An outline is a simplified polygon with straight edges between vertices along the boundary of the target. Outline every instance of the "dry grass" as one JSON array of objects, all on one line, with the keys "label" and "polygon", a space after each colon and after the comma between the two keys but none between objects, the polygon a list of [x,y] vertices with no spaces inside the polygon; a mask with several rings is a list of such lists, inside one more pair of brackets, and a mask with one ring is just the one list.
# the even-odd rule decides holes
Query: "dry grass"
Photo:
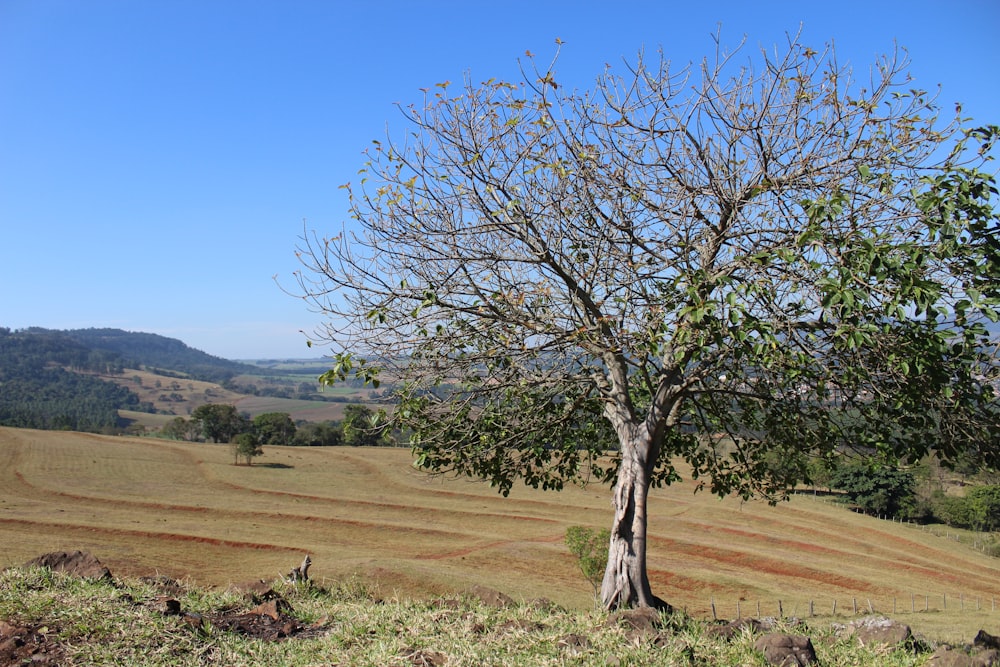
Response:
[{"label": "dry grass", "polygon": [[[45,551],[89,549],[121,577],[160,573],[213,586],[271,577],[298,564],[304,552],[313,555],[313,576],[320,581],[359,575],[389,596],[403,598],[443,594],[481,583],[522,599],[544,596],[573,609],[591,608],[590,590],[562,542],[568,525],[603,527],[610,521],[609,494],[604,487],[571,488],[557,494],[517,488],[505,499],[482,483],[429,477],[412,469],[407,450],[338,448],[266,448],[259,465],[235,467],[227,446],[0,428],[0,456],[9,463],[0,470],[0,566],[19,564]],[[1000,563],[963,545],[910,527],[862,516],[807,496],[776,507],[693,494],[690,483],[653,491],[650,506],[650,574],[656,593],[697,617],[710,617],[713,598],[719,618],[743,615],[777,616],[779,600],[785,615],[808,616],[810,600],[816,616],[829,617],[836,600],[838,621],[869,607],[896,617],[932,638],[968,642],[980,627],[998,635],[1000,610],[993,611],[993,599],[1000,596]]]}]

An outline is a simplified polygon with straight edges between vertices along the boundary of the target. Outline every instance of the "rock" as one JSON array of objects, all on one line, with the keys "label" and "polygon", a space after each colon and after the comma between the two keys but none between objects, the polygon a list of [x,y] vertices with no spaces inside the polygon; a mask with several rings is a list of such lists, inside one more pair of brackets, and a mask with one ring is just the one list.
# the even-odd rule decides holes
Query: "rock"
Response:
[{"label": "rock", "polygon": [[41,555],[23,565],[28,568],[34,566],[48,568],[52,570],[84,578],[101,579],[112,579],[111,571],[102,565],[98,559],[89,553],[77,550],[72,552],[53,552]]},{"label": "rock", "polygon": [[546,628],[543,624],[525,619],[513,619],[500,624],[494,629],[498,632],[505,633],[524,632],[529,633],[540,632]]},{"label": "rock", "polygon": [[14,625],[5,621],[0,621],[0,665],[35,665],[43,667],[66,664],[66,657],[62,647],[54,643],[53,639],[57,634],[45,626],[28,626]]},{"label": "rock", "polygon": [[584,636],[575,633],[571,633],[563,636],[557,641],[557,645],[564,648],[572,655],[576,655],[589,649],[591,645],[589,639]]},{"label": "rock", "polygon": [[844,635],[848,637],[852,636],[857,638],[860,643],[865,646],[883,646],[889,648],[905,646],[913,642],[913,636],[909,626],[884,617],[872,616],[852,622],[846,627]]},{"label": "rock", "polygon": [[176,599],[165,596],[160,596],[153,600],[154,609],[155,609],[164,615],[179,615],[181,612],[181,603]]},{"label": "rock", "polygon": [[989,634],[982,630],[980,630],[972,642],[974,646],[983,648],[1000,650],[1000,638]]},{"label": "rock", "polygon": [[1000,649],[973,649],[972,654],[946,645],[940,647],[931,655],[926,664],[930,667],[991,667],[1000,664]]},{"label": "rock", "polygon": [[760,637],[755,643],[755,649],[763,654],[768,663],[777,667],[802,667],[817,663],[815,651],[809,637],[797,635],[790,635],[778,633],[772,633]]},{"label": "rock", "polygon": [[989,649],[973,655],[974,663],[973,661],[974,667],[993,667],[1000,664],[1000,649]]},{"label": "rock", "polygon": [[630,609],[621,609],[611,614],[608,619],[608,625],[617,626],[641,633],[654,633],[663,626],[661,614],[656,610],[650,607],[641,607]]},{"label": "rock", "polygon": [[165,594],[173,596],[181,596],[186,590],[185,586],[178,581],[162,575],[157,575],[150,577],[140,577],[139,581],[156,587]]},{"label": "rock", "polygon": [[415,667],[439,667],[447,664],[447,657],[441,652],[411,648],[407,648],[401,653],[400,658],[406,660]]},{"label": "rock", "polygon": [[773,629],[774,623],[772,619],[741,618],[722,625],[707,627],[706,635],[728,641],[743,631],[747,631],[753,634],[759,634]]},{"label": "rock", "polygon": [[529,600],[526,604],[528,607],[539,611],[552,612],[562,611],[564,609],[547,598],[541,597],[543,598],[536,598]]},{"label": "rock", "polygon": [[273,620],[278,621],[284,616],[289,615],[293,610],[291,605],[285,600],[279,597],[264,602],[248,612],[250,614],[269,617]]},{"label": "rock", "polygon": [[246,596],[256,604],[279,597],[279,594],[273,589],[272,585],[263,579],[231,586],[235,590]]},{"label": "rock", "polygon": [[514,600],[508,596],[498,591],[479,585],[475,585],[465,591],[463,596],[479,600],[487,607],[498,608],[502,608],[509,607],[514,605]]}]

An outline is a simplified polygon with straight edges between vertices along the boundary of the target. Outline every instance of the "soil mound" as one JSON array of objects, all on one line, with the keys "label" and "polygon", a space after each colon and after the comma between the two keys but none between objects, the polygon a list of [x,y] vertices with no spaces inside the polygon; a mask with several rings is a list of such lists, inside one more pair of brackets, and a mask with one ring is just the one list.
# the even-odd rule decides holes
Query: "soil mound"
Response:
[{"label": "soil mound", "polygon": [[77,550],[70,552],[51,552],[37,557],[26,563],[25,567],[35,566],[48,568],[54,571],[62,572],[84,578],[101,579],[111,579],[112,575],[109,569],[101,564],[99,560],[90,553]]}]

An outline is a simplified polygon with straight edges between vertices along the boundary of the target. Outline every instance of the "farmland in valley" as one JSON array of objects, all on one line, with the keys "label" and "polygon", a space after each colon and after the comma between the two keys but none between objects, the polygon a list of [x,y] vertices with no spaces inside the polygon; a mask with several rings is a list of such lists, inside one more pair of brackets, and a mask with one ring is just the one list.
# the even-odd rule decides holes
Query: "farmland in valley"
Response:
[{"label": "farmland in valley", "polygon": [[[609,490],[597,485],[555,493],[515,487],[508,499],[478,481],[430,477],[411,468],[409,451],[398,449],[268,447],[254,467],[234,466],[228,446],[63,432],[0,428],[0,455],[6,463],[0,472],[0,566],[19,564],[46,551],[88,549],[119,575],[161,574],[217,586],[278,576],[311,554],[317,581],[355,575],[376,583],[384,597],[428,596],[482,584],[524,599],[543,596],[570,607],[588,608],[594,598],[563,542],[567,526],[605,527],[610,521]],[[789,615],[827,615],[869,610],[899,615],[913,627],[942,638],[972,636],[980,627],[995,632],[1000,619],[994,600],[1000,597],[1000,562],[959,543],[913,527],[861,516],[823,500],[801,495],[776,507],[694,493],[690,482],[651,491],[649,572],[655,593],[696,616],[711,617],[713,600],[719,617],[756,614]]]}]

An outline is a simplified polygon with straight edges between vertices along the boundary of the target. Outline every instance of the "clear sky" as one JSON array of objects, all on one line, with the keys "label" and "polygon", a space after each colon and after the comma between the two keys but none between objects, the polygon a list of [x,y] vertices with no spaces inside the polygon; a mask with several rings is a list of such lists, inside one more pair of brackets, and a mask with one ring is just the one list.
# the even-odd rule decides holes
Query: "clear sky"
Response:
[{"label": "clear sky", "polygon": [[295,248],[304,227],[332,235],[346,217],[346,194],[337,186],[355,178],[370,140],[405,128],[393,104],[419,102],[421,89],[445,80],[514,78],[526,49],[545,59],[554,54],[556,37],[564,41],[557,71],[562,85],[588,89],[605,64],[619,65],[642,49],[661,49],[677,64],[698,61],[713,50],[712,35],[721,23],[723,43],[732,46],[745,36],[752,47],[776,44],[803,25],[803,42],[817,49],[832,39],[840,60],[865,69],[897,44],[908,49],[916,87],[943,86],[942,104],[962,101],[965,112],[983,122],[1000,123],[1000,0],[757,1],[427,0],[416,2],[309,0],[0,0],[0,326],[57,328],[112,327],[171,336],[212,354],[232,359],[320,357],[324,350],[305,346],[305,336],[321,319],[301,301],[283,293],[273,279],[294,288]]}]

